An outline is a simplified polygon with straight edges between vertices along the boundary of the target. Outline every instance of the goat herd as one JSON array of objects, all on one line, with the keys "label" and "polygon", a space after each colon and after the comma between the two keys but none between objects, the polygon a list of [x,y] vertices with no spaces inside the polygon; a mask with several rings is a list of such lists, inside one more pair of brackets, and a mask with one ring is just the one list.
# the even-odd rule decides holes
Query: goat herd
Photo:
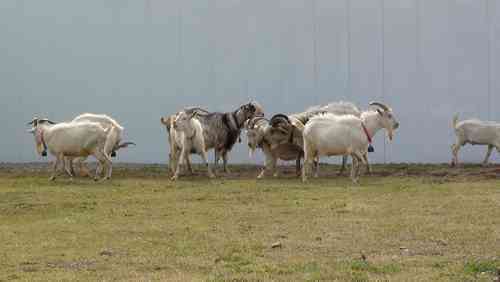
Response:
[{"label": "goat herd", "polygon": [[[277,175],[276,166],[278,160],[295,160],[297,173],[300,176],[302,157],[304,161],[302,168],[302,180],[307,181],[309,171],[313,165],[316,177],[318,172],[319,156],[343,156],[341,175],[345,168],[348,155],[352,158],[351,178],[354,183],[358,182],[361,164],[366,165],[369,173],[368,152],[373,152],[372,139],[379,130],[385,129],[391,141],[399,124],[391,108],[381,102],[371,102],[367,110],[362,111],[350,102],[336,102],[321,106],[315,106],[295,115],[276,114],[269,120],[265,118],[263,108],[255,101],[241,106],[233,112],[210,112],[199,107],[187,108],[173,115],[161,118],[161,123],[167,128],[170,151],[169,162],[173,182],[178,179],[184,162],[192,173],[190,154],[200,154],[207,169],[208,176],[212,178],[214,174],[208,162],[207,151],[213,149],[215,153],[215,167],[222,157],[224,171],[228,172],[228,156],[234,145],[239,141],[242,130],[246,130],[249,150],[251,154],[258,148],[265,154],[265,166],[257,178],[263,178],[268,172]],[[34,118],[29,124],[33,127],[28,131],[34,135],[37,153],[45,157],[49,151],[56,159],[53,166],[53,173],[50,179],[55,180],[60,163],[71,178],[74,174],[74,163],[78,163],[82,174],[89,174],[84,162],[89,156],[93,156],[99,161],[95,175],[96,181],[105,169],[105,179],[110,179],[112,172],[112,159],[118,150],[135,144],[131,142],[122,142],[123,128],[118,122],[106,115],[83,114],[69,122],[55,123],[47,119]],[[484,163],[486,165],[494,147],[500,152],[500,124],[474,119],[459,122],[457,115],[453,120],[453,128],[458,140],[452,147],[453,165],[457,165],[459,149],[466,144],[487,145],[488,150]]]}]

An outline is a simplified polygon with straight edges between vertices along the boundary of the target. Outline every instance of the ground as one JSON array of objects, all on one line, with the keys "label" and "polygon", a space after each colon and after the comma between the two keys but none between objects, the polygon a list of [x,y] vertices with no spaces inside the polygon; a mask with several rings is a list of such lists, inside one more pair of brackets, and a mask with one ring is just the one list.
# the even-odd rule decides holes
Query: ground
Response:
[{"label": "ground", "polygon": [[285,168],[285,177],[256,181],[257,168],[250,166],[231,166],[232,174],[209,181],[199,167],[195,176],[186,176],[176,183],[170,182],[164,166],[122,166],[115,169],[114,178],[108,182],[95,183],[89,179],[76,178],[72,183],[64,176],[50,183],[45,165],[3,165],[0,169],[0,281],[20,280],[27,281],[249,281],[494,281],[500,266],[500,166],[484,168],[474,165],[453,169],[443,165],[391,165],[374,167],[375,175],[362,177],[358,186],[353,186],[347,177],[336,177],[337,166],[322,166],[322,176],[304,185],[293,176],[293,168]]}]

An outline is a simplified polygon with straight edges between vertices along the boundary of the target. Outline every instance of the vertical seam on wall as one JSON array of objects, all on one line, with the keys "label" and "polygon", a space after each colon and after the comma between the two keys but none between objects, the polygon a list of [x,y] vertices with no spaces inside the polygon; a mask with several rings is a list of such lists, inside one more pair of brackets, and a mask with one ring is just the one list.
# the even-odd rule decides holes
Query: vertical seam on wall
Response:
[{"label": "vertical seam on wall", "polygon": [[485,13],[487,29],[487,84],[488,106],[488,120],[492,120],[491,111],[491,106],[492,102],[491,95],[491,86],[492,82],[491,69],[491,46],[492,42],[491,25],[491,19],[489,11],[489,0],[485,0]]},{"label": "vertical seam on wall", "polygon": [[316,34],[317,36],[316,7],[316,0],[311,0],[312,12],[313,34],[313,61],[314,59],[313,66],[313,83],[316,100],[316,104],[319,104],[318,91],[318,86],[317,88],[318,80],[318,68],[317,63],[318,65],[317,54],[317,41]]},{"label": "vertical seam on wall", "polygon": [[[386,99],[385,98],[385,1],[381,0],[381,90],[382,100]],[[384,164],[387,163],[387,149],[386,151],[387,143],[387,139],[385,135],[384,136],[384,145],[383,149],[384,153],[383,152],[384,158]]]},{"label": "vertical seam on wall", "polygon": [[183,56],[182,47],[182,5],[183,1],[179,0],[178,3],[179,3],[177,25],[177,48],[178,46],[177,54],[177,58],[179,65],[183,67],[178,72],[179,76],[178,87],[178,92],[177,94],[181,96],[185,93],[183,93],[184,88],[182,84],[184,72],[184,68],[182,56]]},{"label": "vertical seam on wall", "polygon": [[350,21],[351,13],[350,4],[350,0],[346,0],[346,19],[347,47],[347,64],[346,85],[346,91],[348,96],[352,99],[351,78],[351,32]]}]

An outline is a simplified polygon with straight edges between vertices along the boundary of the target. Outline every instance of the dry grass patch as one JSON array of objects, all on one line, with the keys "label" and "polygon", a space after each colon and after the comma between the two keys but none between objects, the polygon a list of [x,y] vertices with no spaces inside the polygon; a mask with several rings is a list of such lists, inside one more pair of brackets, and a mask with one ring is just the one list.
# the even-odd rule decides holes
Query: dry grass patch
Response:
[{"label": "dry grass patch", "polygon": [[[256,181],[252,176],[255,168],[235,167],[233,172],[243,178],[209,180],[200,175],[173,183],[168,180],[163,167],[118,168],[114,181],[96,184],[86,179],[77,179],[73,183],[63,179],[53,183],[47,182],[47,174],[40,170],[34,176],[21,170],[0,171],[0,280],[42,281],[47,280],[76,281],[102,280],[139,281],[225,281],[230,280],[319,281],[492,281],[500,267],[500,211],[500,182],[480,173],[469,179],[461,173],[450,177],[452,171],[446,175],[446,181],[437,181],[433,171],[449,171],[445,166],[398,166],[376,167],[381,174],[362,178],[362,186],[352,186],[349,179],[333,177],[323,170],[326,176],[304,185],[292,177]],[[482,168],[472,167],[472,171],[481,173]],[[488,168],[485,175],[491,174],[493,168]]]}]

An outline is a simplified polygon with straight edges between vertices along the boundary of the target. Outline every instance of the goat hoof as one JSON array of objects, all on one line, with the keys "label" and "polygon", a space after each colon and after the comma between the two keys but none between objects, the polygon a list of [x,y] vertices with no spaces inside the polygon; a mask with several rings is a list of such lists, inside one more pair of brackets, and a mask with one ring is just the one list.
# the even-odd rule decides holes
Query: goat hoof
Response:
[{"label": "goat hoof", "polygon": [[176,176],[174,176],[170,178],[171,181],[175,181],[179,178]]},{"label": "goat hoof", "polygon": [[214,177],[215,179],[215,175],[213,174],[209,174],[209,178],[213,179]]},{"label": "goat hoof", "polygon": [[56,177],[54,176],[53,176],[49,178],[49,181],[55,181]]}]

